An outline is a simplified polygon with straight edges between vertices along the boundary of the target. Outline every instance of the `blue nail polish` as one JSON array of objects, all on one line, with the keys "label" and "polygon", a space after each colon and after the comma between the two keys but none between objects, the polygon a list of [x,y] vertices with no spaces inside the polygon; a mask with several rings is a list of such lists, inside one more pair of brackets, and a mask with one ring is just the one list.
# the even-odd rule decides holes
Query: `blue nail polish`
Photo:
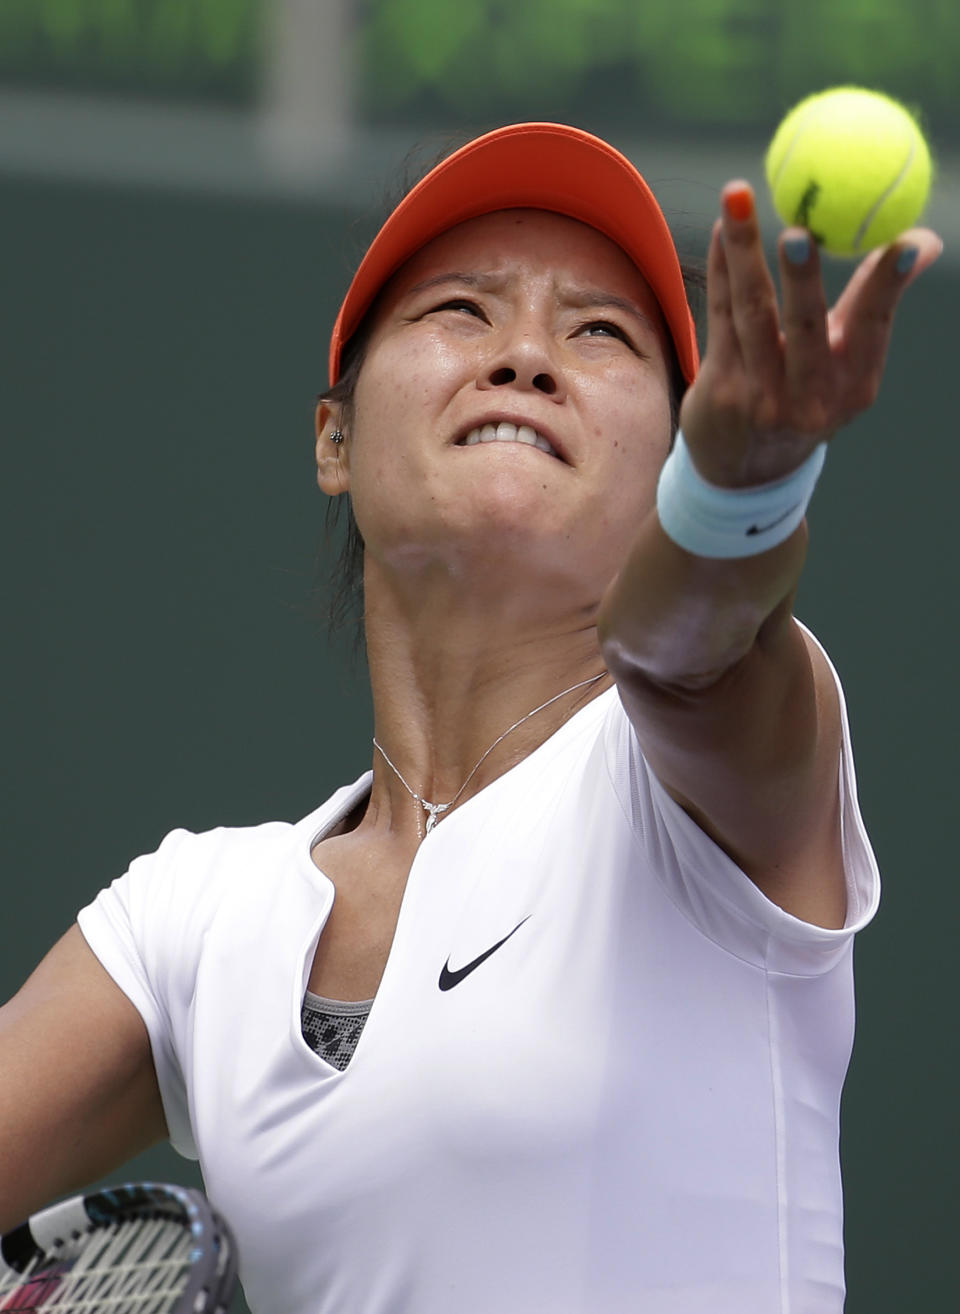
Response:
[{"label": "blue nail polish", "polygon": [[784,239],[783,248],[787,259],[792,265],[799,266],[806,264],[810,256],[811,244],[809,235],[801,234]]},{"label": "blue nail polish", "polygon": [[919,253],[919,249],[914,246],[908,246],[902,250],[898,257],[896,264],[897,272],[902,275],[908,274],[913,268]]}]

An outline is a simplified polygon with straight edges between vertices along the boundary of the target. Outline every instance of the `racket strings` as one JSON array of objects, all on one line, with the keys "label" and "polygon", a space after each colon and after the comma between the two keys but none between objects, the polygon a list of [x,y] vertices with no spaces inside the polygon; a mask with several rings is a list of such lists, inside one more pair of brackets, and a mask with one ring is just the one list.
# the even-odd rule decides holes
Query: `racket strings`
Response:
[{"label": "racket strings", "polygon": [[159,1314],[173,1305],[185,1286],[190,1267],[191,1237],[180,1225],[160,1219],[114,1228],[102,1236],[102,1245],[85,1256],[86,1262],[74,1266],[62,1301],[55,1302],[57,1310],[112,1309],[128,1308],[142,1314]]},{"label": "racket strings", "polygon": [[129,1311],[133,1314],[170,1314],[182,1295],[190,1275],[193,1238],[182,1224],[165,1219],[127,1221],[90,1232],[62,1247],[60,1255],[51,1251],[32,1262],[23,1273],[0,1284],[0,1314],[37,1314],[50,1309],[62,1314],[81,1314],[85,1311]]}]

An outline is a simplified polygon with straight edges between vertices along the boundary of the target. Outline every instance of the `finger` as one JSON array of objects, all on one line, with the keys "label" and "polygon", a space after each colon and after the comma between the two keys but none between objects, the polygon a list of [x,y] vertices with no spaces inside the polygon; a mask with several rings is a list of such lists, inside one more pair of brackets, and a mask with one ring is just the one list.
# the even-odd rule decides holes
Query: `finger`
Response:
[{"label": "finger", "polygon": [[914,228],[888,247],[870,254],[857,270],[831,313],[831,329],[834,341],[843,359],[848,410],[853,414],[871,404],[878,391],[888,349],[897,305],[907,286],[938,258],[943,248],[942,240],[930,230]]},{"label": "finger", "polygon": [[802,432],[820,434],[830,427],[830,414],[834,392],[835,363],[831,356],[828,322],[828,307],[821,274],[819,253],[810,233],[803,228],[792,227],[785,230],[778,242],[782,298],[782,324],[784,336],[784,365],[788,404],[794,419],[794,426]]},{"label": "finger", "polygon": [[707,356],[720,370],[729,371],[742,365],[733,319],[733,310],[729,274],[722,236],[722,221],[717,219],[713,228],[707,256]]},{"label": "finger", "polygon": [[942,239],[930,229],[918,228],[906,232],[890,247],[882,247],[872,250],[858,265],[834,308],[834,316],[841,321],[846,317],[848,305],[856,300],[862,287],[873,275],[876,267],[894,246],[898,252],[896,263],[900,264],[907,247],[917,248],[918,256],[912,265],[906,264],[896,272],[900,275],[899,287],[901,291],[913,281],[938,258],[943,249]]},{"label": "finger", "polygon": [[727,183],[722,192],[722,234],[730,284],[733,324],[744,363],[757,389],[774,395],[778,393],[782,376],[782,355],[779,314],[775,286],[767,264],[756,214],[754,194],[749,184],[743,181]]}]

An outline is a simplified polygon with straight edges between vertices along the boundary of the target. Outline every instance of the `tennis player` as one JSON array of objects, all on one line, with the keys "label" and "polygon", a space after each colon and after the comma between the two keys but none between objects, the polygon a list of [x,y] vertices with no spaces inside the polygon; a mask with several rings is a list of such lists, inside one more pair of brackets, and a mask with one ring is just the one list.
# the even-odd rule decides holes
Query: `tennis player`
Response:
[{"label": "tennis player", "polygon": [[877,868],[860,820],[843,695],[822,648],[791,614],[806,547],[805,512],[835,434],[877,396],[897,299],[940,253],[940,239],[920,228],[866,258],[829,311],[810,234],[792,227],[779,238],[779,303],[747,183],[726,185],[709,245],[707,343],[702,365],[678,256],[662,213],[640,174],[610,145],[565,125],[523,124],[494,131],[451,155],[408,194],[368,249],[337,316],[315,434],[321,489],[350,506],[376,725],[369,770],[300,821],[194,835],[178,830],[93,900],[4,1012],[0,1064],[0,1228],[164,1137],[201,1164],[209,1194],[235,1228],[250,1307],[293,1314],[840,1314],[844,1295],[838,1113],[853,1027],[852,940],[878,906]]}]

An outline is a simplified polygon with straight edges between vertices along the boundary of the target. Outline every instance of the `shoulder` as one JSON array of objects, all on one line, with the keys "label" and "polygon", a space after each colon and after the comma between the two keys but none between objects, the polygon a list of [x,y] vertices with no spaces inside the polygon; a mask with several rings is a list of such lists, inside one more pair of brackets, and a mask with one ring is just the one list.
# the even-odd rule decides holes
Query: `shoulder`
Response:
[{"label": "shoulder", "polygon": [[155,906],[181,898],[197,909],[207,900],[217,904],[224,889],[250,893],[264,887],[267,876],[275,878],[279,872],[305,873],[304,861],[316,837],[337,823],[364,791],[366,777],[340,789],[298,821],[272,820],[245,826],[220,826],[199,832],[177,827],[166,834],[157,848],[134,859],[126,872],[108,887],[128,900],[151,900]]},{"label": "shoulder", "polygon": [[127,956],[139,960],[148,970],[151,962],[170,961],[170,946],[177,946],[177,959],[185,963],[191,956],[190,945],[199,952],[208,933],[216,926],[224,927],[226,935],[255,936],[260,921],[280,906],[294,907],[303,899],[316,900],[318,875],[309,858],[312,838],[344,809],[357,789],[357,784],[340,790],[318,808],[297,822],[273,821],[242,827],[219,827],[197,833],[180,827],[169,832],[155,850],[137,857],[79,913],[78,920],[85,937],[101,958],[115,957],[122,945]]},{"label": "shoulder", "polygon": [[189,895],[194,901],[215,893],[216,887],[224,883],[244,884],[248,875],[263,868],[264,861],[274,861],[290,849],[296,826],[285,822],[271,822],[249,827],[218,827],[201,833],[179,828],[168,832],[155,851],[134,858],[125,874],[113,882],[109,888],[133,900],[150,898],[154,903],[174,896]]}]

